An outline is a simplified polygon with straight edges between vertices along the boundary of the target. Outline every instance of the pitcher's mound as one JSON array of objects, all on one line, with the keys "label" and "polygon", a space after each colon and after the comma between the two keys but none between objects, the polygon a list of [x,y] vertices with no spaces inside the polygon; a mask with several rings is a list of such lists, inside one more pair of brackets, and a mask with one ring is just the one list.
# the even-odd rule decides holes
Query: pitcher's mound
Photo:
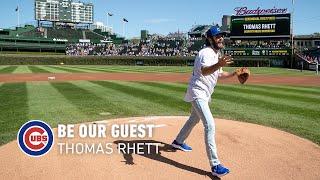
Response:
[{"label": "pitcher's mound", "polygon": [[[170,144],[177,134],[188,117],[152,117],[130,118],[97,122],[95,123],[108,123],[107,129],[112,124],[125,124],[129,123],[144,124],[156,124],[152,138],[131,138],[113,139],[108,133],[106,138],[84,139],[79,138],[71,139],[61,139],[55,138],[55,144],[49,153],[39,158],[31,158],[24,154],[19,148],[16,141],[5,145],[0,148],[0,169],[1,179],[112,179],[116,180],[141,179],[149,180],[156,179],[216,179],[210,175],[209,164],[205,150],[203,126],[201,122],[195,127],[186,142],[193,147],[193,151],[188,153],[172,149]],[[219,157],[222,163],[232,171],[227,175],[223,179],[320,179],[320,147],[311,142],[290,134],[274,129],[252,124],[227,120],[216,119],[216,139]],[[84,144],[100,144],[104,146],[109,143],[109,149],[105,147],[100,152],[96,149],[84,148]],[[119,144],[131,146],[131,153],[119,152]],[[56,144],[67,141],[69,148],[75,147],[74,152]],[[155,145],[148,145],[148,143],[160,143],[158,152]],[[58,134],[55,129],[55,137]],[[144,145],[138,148],[138,144]],[[109,155],[111,148],[113,152]],[[144,153],[138,155],[139,151]],[[87,149],[88,153],[84,153]]]}]

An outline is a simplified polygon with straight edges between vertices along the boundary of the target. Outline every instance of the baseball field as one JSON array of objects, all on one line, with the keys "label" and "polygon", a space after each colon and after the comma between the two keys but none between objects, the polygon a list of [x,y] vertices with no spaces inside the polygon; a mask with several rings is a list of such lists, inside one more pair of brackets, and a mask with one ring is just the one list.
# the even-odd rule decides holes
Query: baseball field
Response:
[{"label": "baseball field", "polygon": [[[74,123],[123,117],[161,115],[188,115],[190,105],[182,100],[187,86],[187,81],[171,83],[166,82],[120,81],[66,81],[60,82],[50,81],[10,82],[0,84],[1,120],[0,145],[15,139],[17,130],[28,119],[42,119],[55,126],[59,123],[70,122]],[[287,77],[304,77],[306,81],[310,80],[313,85],[298,84],[294,86],[266,84],[248,84],[244,85],[224,83],[219,84],[213,97],[212,108],[215,117],[250,122],[277,128],[308,139],[320,145],[320,118],[319,114],[320,102],[320,96],[319,79],[313,71],[301,71],[278,68],[251,68],[252,74],[268,77],[272,76]],[[10,80],[14,80],[15,75],[26,76],[31,74],[50,73],[71,73],[77,77],[77,73],[88,73],[87,77],[90,73],[151,73],[142,75],[149,76],[153,73],[178,73],[185,74],[187,78],[192,71],[192,67],[179,67],[103,66],[1,66],[0,75],[12,75]],[[229,71],[235,69],[231,67],[224,70]],[[312,82],[312,78],[317,78],[315,82]],[[174,74],[170,77],[175,80]]]},{"label": "baseball field", "polygon": [[[51,66],[0,66],[0,144],[3,149],[16,139],[17,133],[22,124],[31,119],[40,119],[45,121],[54,128],[63,123],[75,124],[121,118],[140,117],[158,117],[176,116],[186,120],[190,110],[190,104],[183,101],[184,94],[186,90],[189,77],[192,72],[192,67],[182,66],[76,66]],[[210,107],[215,118],[219,119],[217,125],[217,133],[224,132],[223,127],[230,121],[231,125],[235,121],[246,122],[273,128],[299,137],[310,146],[316,156],[313,163],[310,167],[316,171],[320,166],[320,77],[312,71],[301,71],[281,68],[261,68],[250,68],[252,75],[246,85],[240,85],[235,78],[231,80],[220,80],[215,90]],[[189,173],[201,175],[199,179],[206,178],[206,171],[191,170],[182,165],[173,163],[173,168],[180,168],[188,172],[176,175],[178,179]],[[259,142],[258,132],[253,125],[250,129],[243,130],[250,136],[255,136]],[[290,148],[289,141],[283,142],[278,139],[273,139],[270,133],[271,140],[280,144],[282,149]],[[170,129],[173,137],[182,125],[179,120],[178,126],[174,129]],[[303,148],[298,154],[308,155],[308,147]],[[319,173],[314,173],[308,178],[315,179],[319,178]],[[218,145],[222,144],[223,138],[218,137]],[[223,70],[232,71],[234,67],[228,67]],[[229,145],[223,144],[221,150],[226,149]],[[223,159],[227,159],[228,155],[222,153]],[[165,143],[170,144],[171,139],[169,137]],[[173,120],[168,123],[175,124]],[[232,163],[231,159],[225,161]],[[233,127],[236,131],[237,124]],[[177,156],[182,156],[180,151]],[[167,163],[172,165],[169,159]],[[261,174],[253,177],[261,177]],[[145,179],[151,176],[145,175]],[[237,143],[244,145],[241,141]],[[251,163],[252,167],[257,166]],[[198,157],[188,157],[192,159]],[[166,136],[165,132],[162,136]]]}]

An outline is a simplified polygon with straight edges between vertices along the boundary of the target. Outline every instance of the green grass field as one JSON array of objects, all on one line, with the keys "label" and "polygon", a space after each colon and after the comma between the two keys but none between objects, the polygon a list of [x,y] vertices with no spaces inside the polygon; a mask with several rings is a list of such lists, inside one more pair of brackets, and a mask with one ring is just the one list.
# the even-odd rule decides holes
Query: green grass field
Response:
[{"label": "green grass field", "polygon": [[[99,66],[95,65],[89,66],[91,65],[83,66],[78,65],[76,66],[69,66],[61,65],[59,66],[0,66],[0,74],[14,73],[89,73],[124,72],[147,73],[155,73],[153,72],[162,73],[189,73],[192,71],[192,67],[182,66],[176,67],[178,66],[117,66],[107,66],[103,65]],[[306,70],[302,72],[298,70],[279,68],[254,67],[253,67],[249,68],[253,74],[257,74],[289,76],[316,76],[315,72]],[[227,71],[231,71],[235,69],[235,67],[225,67],[224,70]]]},{"label": "green grass field", "polygon": [[[134,82],[108,81],[68,81],[59,83],[53,82],[0,83],[0,146],[16,138],[16,133],[23,123],[31,119],[39,119],[44,120],[54,127],[59,123],[77,123],[121,117],[160,115],[189,115],[190,104],[184,102],[183,97],[188,84],[178,83]],[[223,85],[219,84],[214,94],[211,108],[215,117],[249,122],[278,128],[308,139],[320,145],[320,117],[319,113],[320,101],[320,87],[303,87],[267,85]],[[0,74],[37,73],[100,73],[107,72],[164,73],[191,73],[193,67],[183,67],[135,66],[0,66]],[[315,72],[291,70],[280,68],[261,68],[250,68],[253,74],[285,76],[315,76]],[[225,71],[232,71],[234,67],[226,67]]]},{"label": "green grass field", "polygon": [[[48,122],[51,126],[56,127],[58,123],[77,123],[121,117],[143,116],[156,115],[189,115],[190,105],[182,100],[187,86],[187,84],[180,83],[133,82],[107,81],[74,81],[61,83],[51,82],[4,83],[0,83],[0,146],[16,138],[16,134],[21,125],[25,122],[31,119],[40,119]],[[244,121],[278,128],[308,139],[320,145],[320,118],[319,114],[320,100],[320,87],[312,87],[275,86],[267,85],[218,85],[214,94],[211,106],[212,111],[215,117]],[[30,71],[37,71],[36,67]]]}]

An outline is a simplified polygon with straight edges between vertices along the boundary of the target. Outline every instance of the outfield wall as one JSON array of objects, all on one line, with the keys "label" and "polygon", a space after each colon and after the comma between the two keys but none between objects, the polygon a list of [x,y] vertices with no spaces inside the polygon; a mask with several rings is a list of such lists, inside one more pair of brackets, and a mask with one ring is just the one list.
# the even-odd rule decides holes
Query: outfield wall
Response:
[{"label": "outfield wall", "polygon": [[58,65],[62,64],[69,65],[131,65],[162,66],[188,66],[193,65],[194,57],[150,57],[138,56],[140,57],[132,56],[84,56],[80,57],[59,55],[49,55],[45,56],[33,55],[0,55],[0,65]]}]

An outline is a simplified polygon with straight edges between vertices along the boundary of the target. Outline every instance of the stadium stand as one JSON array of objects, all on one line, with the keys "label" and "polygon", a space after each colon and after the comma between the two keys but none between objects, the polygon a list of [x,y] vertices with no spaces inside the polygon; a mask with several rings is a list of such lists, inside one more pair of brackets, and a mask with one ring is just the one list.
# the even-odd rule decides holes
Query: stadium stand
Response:
[{"label": "stadium stand", "polygon": [[93,42],[96,43],[100,43],[100,40],[102,40],[106,39],[107,36],[104,36],[96,32],[89,30],[84,31],[85,33],[85,39],[90,39],[92,43]]},{"label": "stadium stand", "polygon": [[69,41],[74,42],[79,39],[85,39],[85,37],[83,37],[83,30],[72,29],[66,28],[47,28],[47,38],[51,38],[51,39],[55,38],[66,39],[71,40]]},{"label": "stadium stand", "polygon": [[188,35],[192,38],[196,37],[197,38],[201,37],[201,36],[207,29],[211,27],[210,25],[196,25],[198,26],[194,26],[188,33]]},{"label": "stadium stand", "polygon": [[320,48],[314,48],[316,49],[308,50],[304,51],[300,53],[297,53],[296,55],[299,59],[300,60],[305,62],[309,64],[313,64],[320,63]]},{"label": "stadium stand", "polygon": [[18,27],[14,29],[0,29],[0,51],[36,51],[43,52],[41,51],[60,52],[66,52],[66,46],[71,43],[74,44],[79,42],[84,39],[88,40],[93,43],[99,44],[102,41],[107,42],[111,42],[115,44],[122,44],[126,41],[123,37],[119,37],[118,35],[107,32],[102,33],[101,30],[77,29],[62,27],[36,27],[32,25],[26,25],[22,27]]},{"label": "stadium stand", "polygon": [[43,38],[44,36],[44,32],[42,32],[37,28],[35,28],[31,30],[26,32],[20,33],[19,36],[28,37]]}]

